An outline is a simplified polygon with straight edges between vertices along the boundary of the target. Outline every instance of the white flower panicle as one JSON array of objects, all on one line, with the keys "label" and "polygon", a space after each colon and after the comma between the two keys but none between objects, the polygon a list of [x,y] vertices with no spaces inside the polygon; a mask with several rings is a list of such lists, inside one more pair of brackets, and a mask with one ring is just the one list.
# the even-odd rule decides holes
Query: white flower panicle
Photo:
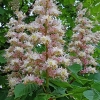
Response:
[{"label": "white flower panicle", "polygon": [[[6,36],[7,38],[8,36],[8,44],[9,42],[11,46],[6,50],[6,54],[4,55],[7,59],[7,66],[5,67],[5,71],[9,71],[13,72],[8,76],[9,85],[11,88],[10,92],[9,94],[13,93],[13,92],[15,85],[20,83],[21,82],[25,84],[29,83],[31,82],[39,84],[37,85],[42,85],[44,81],[42,75],[44,71],[47,73],[48,78],[56,78],[58,77],[63,80],[66,81],[68,77],[68,73],[66,68],[64,68],[61,66],[62,64],[68,66],[70,63],[70,59],[64,56],[65,53],[63,49],[64,42],[63,38],[64,34],[64,28],[61,22],[61,20],[56,18],[59,14],[61,14],[53,0],[36,0],[34,4],[34,6],[31,12],[33,12],[39,15],[35,20],[28,24],[24,23],[23,19],[26,17],[24,13],[23,15],[23,12],[16,11],[15,13],[17,17],[17,20],[13,18],[11,18],[9,23],[8,24],[9,30]],[[31,49],[35,48],[36,44],[38,46],[44,45],[46,50],[40,53],[36,52],[32,52],[34,51]],[[26,34],[28,33],[25,31],[27,31],[31,34]]]},{"label": "white flower panicle", "polygon": [[[23,12],[16,11],[15,13],[17,17],[17,20],[13,18],[11,18],[9,23],[7,24],[9,28],[9,32],[8,30],[6,37],[8,37],[8,44],[9,42],[11,46],[7,49],[5,50],[6,52],[7,53],[3,55],[6,57],[7,61],[7,66],[5,66],[5,71],[12,71],[12,72],[8,77],[9,85],[11,88],[11,89],[8,95],[10,95],[14,92],[13,91],[15,85],[21,83],[19,82],[23,82],[23,79],[22,74],[23,74],[26,72],[24,71],[29,72],[30,72],[30,68],[27,68],[27,71],[24,68],[27,66],[22,67],[24,66],[22,65],[26,65],[23,63],[25,63],[24,60],[27,61],[28,61],[29,64],[30,60],[29,62],[29,57],[25,55],[26,51],[29,55],[32,51],[33,46],[34,47],[32,43],[29,38],[30,38],[30,34],[29,36],[26,32],[25,34],[26,25],[22,20],[26,17],[24,13],[23,15]],[[16,71],[19,75],[18,77],[16,73]]]},{"label": "white flower panicle", "polygon": [[96,71],[96,69],[91,67],[91,68],[88,66],[95,66],[93,67],[97,66],[97,62],[96,61],[92,56],[92,55],[94,52],[95,47],[99,41],[100,39],[100,32],[93,33],[91,30],[93,27],[92,22],[89,18],[85,17],[85,12],[86,14],[87,9],[82,9],[83,6],[82,3],[80,3],[77,8],[78,8],[77,17],[75,23],[76,21],[76,26],[73,30],[74,34],[72,36],[71,44],[70,42],[68,48],[70,55],[71,53],[70,57],[72,64],[75,63],[79,64],[83,66],[83,70],[80,72],[85,73],[95,73]]}]

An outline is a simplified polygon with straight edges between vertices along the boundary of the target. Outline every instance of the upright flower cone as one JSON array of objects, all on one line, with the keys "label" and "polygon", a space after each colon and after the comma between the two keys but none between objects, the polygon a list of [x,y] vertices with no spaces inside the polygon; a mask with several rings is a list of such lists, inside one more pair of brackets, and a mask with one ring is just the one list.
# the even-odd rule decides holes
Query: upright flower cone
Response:
[{"label": "upright flower cone", "polygon": [[8,43],[10,43],[10,47],[7,49],[6,50],[6,54],[4,55],[7,60],[7,65],[5,66],[5,70],[6,72],[10,71],[11,73],[12,74],[8,74],[8,76],[9,86],[11,87],[10,91],[8,95],[12,95],[14,88],[15,85],[18,84],[23,81],[22,79],[24,75],[24,71],[25,72],[23,69],[27,66],[24,65],[28,63],[26,62],[24,62],[30,58],[26,55],[25,51],[26,52],[29,52],[27,53],[31,52],[31,51],[33,47],[33,46],[30,42],[29,38],[30,36],[25,33],[26,24],[22,21],[26,16],[25,17],[25,13],[24,15],[23,12],[16,11],[15,14],[16,14],[17,20],[13,18],[11,18],[9,23],[8,24],[9,30],[7,34],[6,33],[6,37],[8,37]]},{"label": "upright flower cone", "polygon": [[[66,68],[63,66],[67,66],[70,64],[70,60],[65,57],[65,53],[63,49],[64,43],[63,37],[64,35],[63,25],[61,24],[61,20],[56,18],[59,14],[61,14],[53,0],[36,0],[32,10],[31,13],[33,12],[38,15],[34,21],[29,24],[25,24],[23,21],[23,20],[25,17],[22,12],[16,12],[17,20],[16,20],[13,18],[12,17],[9,23],[8,22],[9,30],[6,36],[7,37],[10,39],[8,41],[11,45],[6,51],[5,57],[7,58],[7,66],[5,67],[5,71],[11,71],[11,74],[8,75],[9,86],[11,87],[11,92],[9,93],[13,93],[13,90],[16,84],[18,84],[22,82],[25,84],[30,83],[37,83],[38,85],[42,85],[45,79],[47,86],[48,86],[49,77],[50,78],[59,78],[65,81],[66,81],[68,77],[68,73]],[[34,49],[36,45],[44,45],[46,49],[46,50],[41,53],[35,52],[32,51],[33,47]],[[44,73],[46,74],[46,81],[45,78],[43,76],[43,72]],[[29,36],[27,33],[27,32],[31,34]]]},{"label": "upright flower cone", "polygon": [[75,23],[76,21],[76,26],[73,30],[74,33],[72,37],[71,43],[69,43],[69,47],[68,47],[70,55],[70,60],[71,58],[72,63],[76,63],[81,65],[83,66],[83,70],[80,72],[85,73],[95,73],[96,71],[95,67],[97,66],[97,62],[95,60],[92,56],[92,55],[94,52],[95,47],[98,42],[99,42],[100,38],[100,32],[93,33],[91,30],[93,28],[92,21],[86,17],[85,18],[85,14],[87,10],[86,8],[84,9],[82,9],[82,5],[83,6],[81,2],[78,7],[77,17]]},{"label": "upright flower cone", "polygon": [[[64,53],[65,55],[63,48],[64,41],[63,38],[64,34],[63,25],[61,24],[61,20],[56,18],[60,13],[61,15],[61,13],[58,9],[56,5],[53,1],[54,0],[36,0],[32,10],[31,9],[31,13],[34,12],[36,14],[38,14],[38,16],[35,20],[34,22],[30,23],[31,24],[27,26],[27,30],[31,32],[33,34],[30,36],[30,40],[33,44],[35,44],[33,43],[42,45],[41,44],[45,45],[46,50],[40,54],[39,54],[35,52],[34,53],[37,57],[36,59],[34,58],[33,57],[35,69],[34,70],[34,74],[40,76],[41,76],[40,72],[45,71],[49,79],[49,77],[53,77],[52,78],[58,77],[64,80],[66,80],[68,76],[68,73],[66,69],[59,65],[63,64],[65,65],[69,65],[70,61],[64,57]],[[39,73],[36,72],[38,71]]]}]

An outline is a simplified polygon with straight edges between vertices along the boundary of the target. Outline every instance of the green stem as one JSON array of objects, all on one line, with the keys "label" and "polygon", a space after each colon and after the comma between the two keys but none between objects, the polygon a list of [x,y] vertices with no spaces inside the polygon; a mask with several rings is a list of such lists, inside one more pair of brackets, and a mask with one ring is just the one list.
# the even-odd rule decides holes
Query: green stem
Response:
[{"label": "green stem", "polygon": [[[46,91],[48,92],[49,85],[49,81],[48,68],[46,71]],[[46,28],[45,33],[45,37],[47,35],[48,25],[48,20],[46,20],[45,27]],[[48,44],[46,42],[46,62],[48,59]],[[47,12],[49,0],[48,0],[46,6],[46,13],[45,13],[47,16]]]},{"label": "green stem", "polygon": [[[48,72],[48,68],[46,71],[46,84],[47,90],[48,92],[49,83],[49,79]],[[46,62],[48,59],[48,44],[46,42]],[[47,20],[46,22],[46,36],[47,34]]]},{"label": "green stem", "polygon": [[42,86],[44,91],[46,94],[46,90],[43,84]]},{"label": "green stem", "polygon": [[[48,73],[47,71],[46,80],[46,84],[47,90],[48,92],[49,84],[49,78]],[[48,69],[47,70],[48,72]]]},{"label": "green stem", "polygon": [[74,93],[67,93],[69,94],[65,94],[57,97],[53,97],[52,99],[55,99],[67,96],[72,94]]}]

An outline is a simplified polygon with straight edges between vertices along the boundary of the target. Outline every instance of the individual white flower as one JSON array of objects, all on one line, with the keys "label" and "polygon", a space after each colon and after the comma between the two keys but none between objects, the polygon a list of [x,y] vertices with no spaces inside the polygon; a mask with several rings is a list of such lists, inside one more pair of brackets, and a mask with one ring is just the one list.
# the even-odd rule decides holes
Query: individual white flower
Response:
[{"label": "individual white flower", "polygon": [[35,60],[40,59],[40,58],[39,54],[35,53],[33,55],[33,59]]},{"label": "individual white flower", "polygon": [[18,43],[19,40],[15,37],[7,41],[10,43],[13,44]]},{"label": "individual white flower", "polygon": [[48,15],[44,15],[40,16],[41,23],[43,24],[47,22],[48,21],[49,23],[52,19],[52,17]]},{"label": "individual white flower", "polygon": [[18,23],[17,20],[13,19],[15,18],[10,18],[10,20],[8,24],[7,24],[9,28],[13,26],[11,25],[16,25]]},{"label": "individual white flower", "polygon": [[27,66],[29,67],[25,68],[26,71],[31,72],[33,71],[33,68],[31,66]]},{"label": "individual white flower", "polygon": [[58,8],[51,7],[53,8],[49,9],[48,13],[51,15],[59,16],[58,15],[62,13],[56,9]]},{"label": "individual white flower", "polygon": [[18,81],[19,79],[14,77],[13,78],[9,78],[9,84],[11,87],[14,86],[20,82]]},{"label": "individual white flower", "polygon": [[16,59],[12,59],[11,61],[11,65],[19,64],[19,59],[17,57]]},{"label": "individual white flower", "polygon": [[54,56],[55,55],[63,55],[64,54],[63,49],[61,49],[57,47],[53,47]]},{"label": "individual white flower", "polygon": [[25,18],[25,14],[21,11],[16,11],[15,13],[19,19]]},{"label": "individual white flower", "polygon": [[89,28],[93,28],[93,25],[91,24],[86,24],[85,26]]},{"label": "individual white flower", "polygon": [[26,41],[24,44],[26,45],[27,49],[33,48],[33,45],[29,42]]},{"label": "individual white flower", "polygon": [[33,12],[38,14],[43,13],[44,9],[44,7],[39,5],[38,5],[34,6],[32,13]]},{"label": "individual white flower", "polygon": [[5,72],[9,72],[11,70],[10,66],[5,66],[4,69]]},{"label": "individual white flower", "polygon": [[66,41],[60,38],[57,40],[62,44],[66,43],[64,42]]},{"label": "individual white flower", "polygon": [[[42,0],[36,0],[35,3],[35,5],[39,5],[42,4]],[[44,1],[45,3],[45,0]]]},{"label": "individual white flower", "polygon": [[73,47],[74,46],[74,42],[72,40],[69,44],[69,47]]},{"label": "individual white flower", "polygon": [[29,82],[28,75],[23,78],[23,83],[26,84]]},{"label": "individual white flower", "polygon": [[73,33],[72,38],[77,38],[79,34],[74,34]]},{"label": "individual white flower", "polygon": [[34,77],[35,79],[34,75],[30,75],[32,74],[25,76],[23,79],[23,83],[26,84],[30,82],[34,82]]},{"label": "individual white flower", "polygon": [[77,15],[81,17],[84,15],[85,15],[85,14],[87,10],[86,8],[82,10],[79,10],[78,14]]},{"label": "individual white flower", "polygon": [[38,38],[37,34],[32,34],[31,39],[31,40],[36,41],[38,40]]},{"label": "individual white flower", "polygon": [[66,59],[65,57],[64,62],[66,66],[69,66],[71,64],[71,60],[70,59]]},{"label": "individual white flower", "polygon": [[68,78],[69,73],[68,73],[66,69],[64,69],[61,67],[62,68],[58,68],[56,71],[56,74],[61,77],[61,78],[65,80],[67,78]]},{"label": "individual white flower", "polygon": [[88,53],[93,54],[94,52],[95,47],[91,45],[89,45],[89,46],[86,50]]},{"label": "individual white flower", "polygon": [[94,66],[94,68],[90,66],[85,69],[90,73],[94,73],[93,74],[98,72],[96,70]]},{"label": "individual white flower", "polygon": [[94,73],[92,74],[97,73],[97,70],[95,68],[91,68],[90,73]]},{"label": "individual white flower", "polygon": [[32,41],[37,41],[42,35],[42,33],[38,32],[34,32],[36,33],[32,33],[32,36],[31,34],[30,38]]},{"label": "individual white flower", "polygon": [[79,31],[78,29],[79,33],[85,34],[85,29],[79,29]]},{"label": "individual white flower", "polygon": [[62,26],[60,25],[57,26],[58,25],[56,25],[51,28],[54,28],[54,32],[60,34],[58,35],[63,36],[65,32],[64,31],[63,29],[62,31]]},{"label": "individual white flower", "polygon": [[41,24],[37,22],[38,20],[38,18],[36,22],[36,19],[34,22],[30,23],[31,24],[27,26],[31,29],[29,30],[34,30],[32,32],[36,30],[38,31],[38,29],[39,29]]},{"label": "individual white flower", "polygon": [[46,63],[47,65],[47,67],[52,67],[54,69],[58,67],[57,62],[57,61],[49,58]]},{"label": "individual white flower", "polygon": [[23,54],[24,49],[20,47],[15,47],[14,51],[22,52]]},{"label": "individual white flower", "polygon": [[33,57],[33,52],[31,52],[24,55],[30,59],[28,60],[34,60],[34,57],[37,57],[35,59],[35,60],[40,57],[37,56],[39,55],[34,53],[34,55]]},{"label": "individual white flower", "polygon": [[6,52],[3,56],[6,58],[10,58],[11,57],[13,53],[11,51],[11,53],[7,51]]},{"label": "individual white flower", "polygon": [[29,60],[27,59],[23,61],[25,63],[23,64],[25,68],[28,66],[29,62]]},{"label": "individual white flower", "polygon": [[21,39],[28,39],[30,37],[25,33],[20,33],[19,36]]},{"label": "individual white flower", "polygon": [[97,66],[97,62],[94,60],[96,59],[92,59],[88,62],[92,65],[95,66]]},{"label": "individual white flower", "polygon": [[77,58],[73,60],[73,62],[78,64],[82,65],[82,63],[80,59]]},{"label": "individual white flower", "polygon": [[77,32],[80,27],[78,24],[73,30],[75,32]]},{"label": "individual white flower", "polygon": [[78,45],[82,45],[82,42],[80,41],[76,41],[73,43],[77,46]]},{"label": "individual white flower", "polygon": [[83,8],[83,4],[81,3],[80,2],[77,8],[78,10],[79,8],[79,10]]},{"label": "individual white flower", "polygon": [[17,32],[21,32],[24,31],[25,27],[25,25],[24,24],[20,24],[21,25],[17,25],[15,28]]},{"label": "individual white flower", "polygon": [[64,77],[65,79],[68,78],[69,73],[68,73],[66,69],[62,69],[61,72],[61,77]]},{"label": "individual white flower", "polygon": [[92,39],[88,36],[86,36],[86,38],[85,36],[83,40],[87,42],[90,42],[91,40]]},{"label": "individual white flower", "polygon": [[10,32],[10,31],[4,36],[7,37],[13,37],[15,34],[15,32]]},{"label": "individual white flower", "polygon": [[85,57],[86,55],[86,53],[82,51],[81,51],[77,54],[81,57]]},{"label": "individual white flower", "polygon": [[46,44],[46,43],[50,43],[51,41],[50,36],[42,36],[40,39],[41,43]]},{"label": "individual white flower", "polygon": [[77,50],[76,49],[75,47],[69,47],[68,50],[69,52],[73,52]]}]

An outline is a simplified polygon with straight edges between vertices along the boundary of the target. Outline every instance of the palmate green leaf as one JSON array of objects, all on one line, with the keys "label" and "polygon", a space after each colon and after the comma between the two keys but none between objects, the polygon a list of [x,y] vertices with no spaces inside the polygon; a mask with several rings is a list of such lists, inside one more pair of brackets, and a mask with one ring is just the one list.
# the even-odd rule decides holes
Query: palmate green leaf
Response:
[{"label": "palmate green leaf", "polygon": [[98,91],[94,90],[86,90],[88,91],[84,91],[83,94],[88,100],[100,100],[100,93]]},{"label": "palmate green leaf", "polygon": [[5,11],[4,9],[0,7],[0,14],[3,15],[4,15]]},{"label": "palmate green leaf", "polygon": [[38,95],[33,99],[36,100],[47,100],[52,96],[49,94],[42,93]]},{"label": "palmate green leaf", "polygon": [[5,43],[7,40],[4,36],[0,36],[0,41],[1,43]]},{"label": "palmate green leaf", "polygon": [[87,87],[85,87],[73,86],[73,88],[69,93],[77,94],[78,93],[83,93],[86,89],[87,91]]},{"label": "palmate green leaf", "polygon": [[83,98],[83,93],[80,93],[72,95],[74,96],[75,100],[85,100],[81,98]]},{"label": "palmate green leaf", "polygon": [[26,85],[21,83],[17,85],[16,86],[14,90],[15,95],[15,99],[24,95],[26,95],[32,92],[33,91],[37,90],[38,86],[35,84],[26,84]]},{"label": "palmate green leaf", "polygon": [[8,97],[4,100],[14,100],[14,96],[10,96],[12,97]]},{"label": "palmate green leaf", "polygon": [[92,85],[92,89],[93,88],[100,92],[100,81],[98,82],[94,82],[94,84]]},{"label": "palmate green leaf", "polygon": [[13,99],[16,100],[34,100],[34,99],[36,96],[36,91],[33,92],[27,95],[24,95],[19,98]]},{"label": "palmate green leaf", "polygon": [[0,84],[2,85],[7,84],[7,76],[0,76]]},{"label": "palmate green leaf", "polygon": [[0,63],[6,63],[7,62],[5,58],[1,56],[3,55],[0,55],[0,56]]},{"label": "palmate green leaf", "polygon": [[68,68],[72,73],[77,74],[81,69],[82,71],[82,66],[81,66],[78,64],[74,64],[68,67]]},{"label": "palmate green leaf", "polygon": [[6,63],[6,60],[3,56],[3,54],[6,52],[4,50],[0,50],[0,63]]},{"label": "palmate green leaf", "polygon": [[66,92],[65,94],[66,88],[59,88],[59,87],[55,89],[52,93],[53,95],[57,96],[61,95],[66,94]]},{"label": "palmate green leaf", "polygon": [[62,81],[58,79],[51,79],[50,82],[51,83],[59,87],[65,88],[69,87],[72,88],[72,86],[67,82]]},{"label": "palmate green leaf", "polygon": [[5,100],[6,96],[7,98],[8,91],[9,90],[0,89],[0,100]]},{"label": "palmate green leaf", "polygon": [[70,4],[74,4],[75,2],[75,0],[70,0]]},{"label": "palmate green leaf", "polygon": [[85,8],[89,7],[88,8],[90,7],[91,4],[92,6],[93,0],[83,0],[84,2],[83,3]]},{"label": "palmate green leaf", "polygon": [[28,5],[24,5],[22,8],[22,10],[25,14],[28,10]]},{"label": "palmate green leaf", "polygon": [[6,59],[4,57],[3,58],[1,54],[0,57],[0,63],[6,63]]},{"label": "palmate green leaf", "polygon": [[93,81],[80,76],[73,74],[70,75],[74,78],[75,81],[71,84],[78,86],[81,86],[86,84],[89,85],[93,83]]},{"label": "palmate green leaf", "polygon": [[0,63],[6,63],[6,59],[3,57],[4,51],[2,49],[0,52]]},{"label": "palmate green leaf", "polygon": [[80,80],[78,75],[73,73],[71,73],[71,76],[79,83],[83,85],[82,81]]},{"label": "palmate green leaf", "polygon": [[100,13],[99,10],[100,12],[100,4],[98,4],[94,6],[91,8],[91,14],[96,15],[97,17],[97,13]]},{"label": "palmate green leaf", "polygon": [[83,92],[87,90],[87,87],[74,86],[73,84],[73,89],[68,92],[69,94],[70,92],[75,99],[76,100],[81,100],[83,96]]},{"label": "palmate green leaf", "polygon": [[66,3],[67,5],[70,4],[74,4],[75,0],[65,0],[63,1],[65,5]]},{"label": "palmate green leaf", "polygon": [[82,82],[83,86],[85,84],[92,84],[93,82],[93,81],[83,77],[79,76],[79,78],[78,79]]},{"label": "palmate green leaf", "polygon": [[[96,26],[92,29],[94,33],[95,32],[98,31],[96,30],[100,31],[100,25],[94,25]],[[100,20],[100,15],[98,19]]]},{"label": "palmate green leaf", "polygon": [[89,79],[96,81],[100,81],[100,73],[94,73],[96,74],[91,74],[89,77]]}]

